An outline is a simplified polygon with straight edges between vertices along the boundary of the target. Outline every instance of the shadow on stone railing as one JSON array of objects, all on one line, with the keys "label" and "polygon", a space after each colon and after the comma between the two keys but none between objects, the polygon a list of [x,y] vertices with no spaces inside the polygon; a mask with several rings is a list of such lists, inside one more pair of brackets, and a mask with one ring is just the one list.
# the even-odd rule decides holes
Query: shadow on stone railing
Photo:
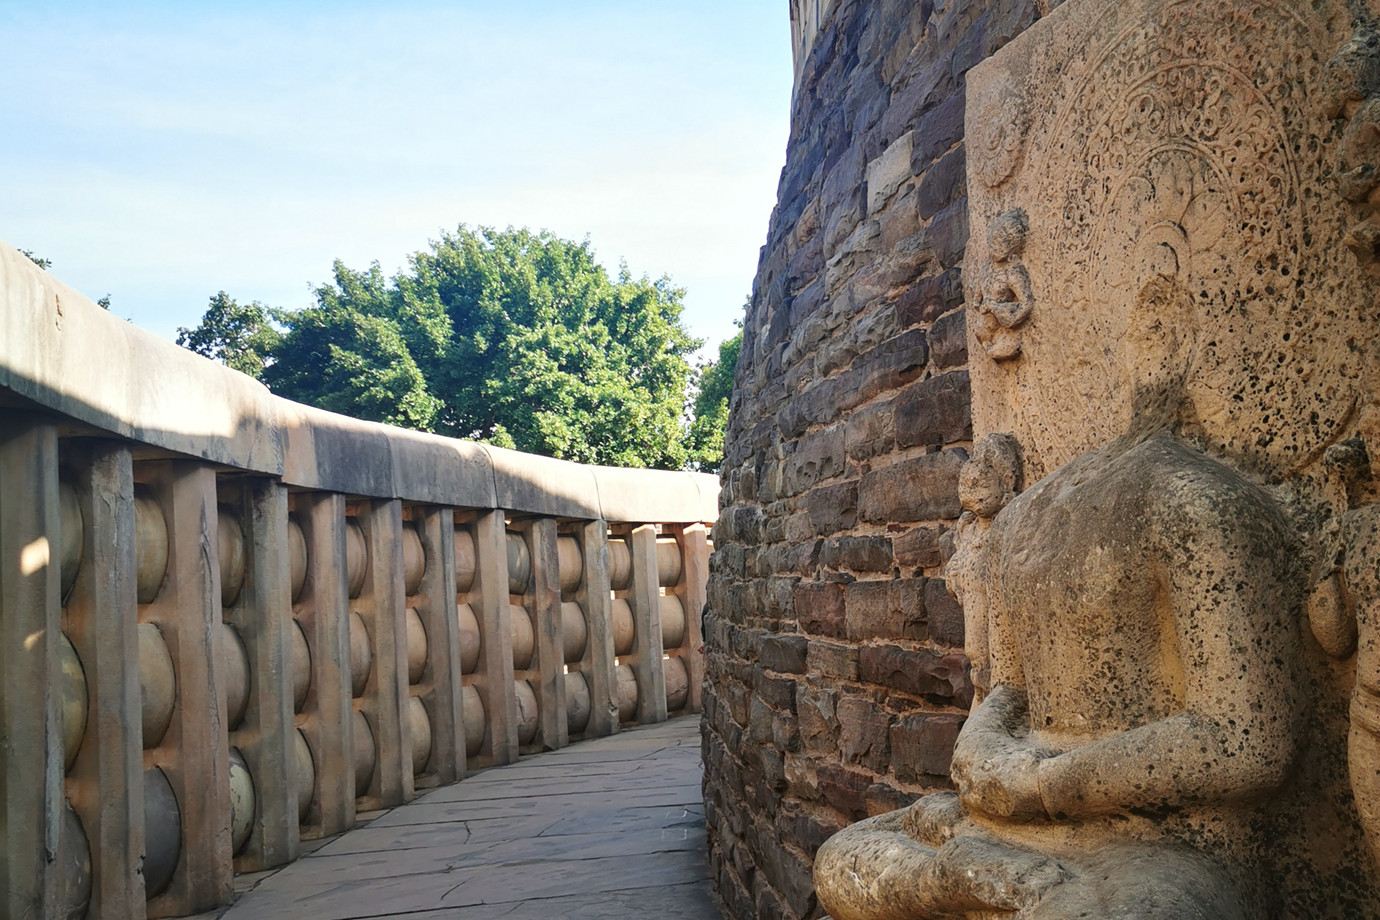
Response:
[{"label": "shadow on stone railing", "polygon": [[470,769],[700,708],[700,634],[708,551],[706,526],[717,514],[717,480],[697,474],[590,467],[353,420],[276,398],[255,381],[149,335],[109,315],[0,243],[0,796],[0,915],[18,917],[177,917],[228,901],[234,873],[278,866],[297,858],[300,841],[342,832],[361,810],[400,805],[421,789],[458,781]]}]

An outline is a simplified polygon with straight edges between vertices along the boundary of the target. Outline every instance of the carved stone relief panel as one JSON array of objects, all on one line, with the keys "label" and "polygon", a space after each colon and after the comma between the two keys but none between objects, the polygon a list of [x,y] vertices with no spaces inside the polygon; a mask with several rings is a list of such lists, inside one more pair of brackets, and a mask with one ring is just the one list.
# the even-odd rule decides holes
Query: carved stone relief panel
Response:
[{"label": "carved stone relief panel", "polygon": [[[1170,371],[1185,378],[1203,444],[1257,470],[1294,471],[1314,462],[1350,417],[1370,331],[1347,237],[1356,223],[1330,177],[1339,154],[1337,124],[1329,115],[1325,79],[1329,61],[1351,33],[1351,18],[1339,2],[1320,12],[1279,0],[1247,4],[1230,0],[1143,0],[1119,4],[1067,3],[1028,36],[1025,55],[1004,55],[969,74],[970,198],[973,232],[965,264],[990,265],[987,228],[1017,207],[1027,213],[1030,232],[1020,260],[1039,308],[1020,335],[1023,358],[995,367],[978,359],[973,370],[975,426],[1017,435],[1036,478],[1125,430],[1133,402],[1122,341],[1140,336],[1173,337],[1179,344]],[[981,273],[968,270],[975,340],[982,327]]]},{"label": "carved stone relief panel", "polygon": [[970,242],[965,258],[976,447],[949,577],[964,606],[979,698],[954,747],[955,790],[846,828],[821,847],[815,865],[817,894],[836,920],[1027,918],[1380,918],[1380,486],[1373,475],[1380,456],[1380,270],[1380,61],[1371,6],[1342,0],[1069,0],[968,76]]}]

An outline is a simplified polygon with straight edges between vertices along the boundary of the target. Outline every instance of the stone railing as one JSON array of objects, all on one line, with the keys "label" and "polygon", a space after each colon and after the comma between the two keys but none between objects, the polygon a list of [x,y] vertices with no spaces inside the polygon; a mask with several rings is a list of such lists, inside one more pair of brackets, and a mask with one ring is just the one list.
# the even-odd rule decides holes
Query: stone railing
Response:
[{"label": "stone railing", "polygon": [[705,525],[717,515],[717,480],[694,474],[589,467],[346,419],[274,397],[256,382],[143,332],[107,314],[0,243],[0,790],[0,916],[134,918],[184,915],[216,907],[231,895],[233,873],[277,866],[297,858],[300,841],[344,831],[361,811],[401,804],[421,789],[458,781],[469,770],[699,708],[702,667],[699,646],[708,548]]}]

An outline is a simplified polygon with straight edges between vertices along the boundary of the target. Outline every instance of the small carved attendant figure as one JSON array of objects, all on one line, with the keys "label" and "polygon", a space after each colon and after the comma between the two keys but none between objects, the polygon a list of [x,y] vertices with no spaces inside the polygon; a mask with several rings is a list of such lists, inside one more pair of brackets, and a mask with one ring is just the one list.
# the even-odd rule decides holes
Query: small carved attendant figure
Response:
[{"label": "small carved attendant figure", "polygon": [[994,516],[1014,498],[1021,486],[1021,470],[1019,452],[1015,439],[1005,434],[990,434],[975,442],[972,456],[961,469],[959,479],[959,496],[964,511],[956,526],[955,551],[944,571],[949,592],[963,605],[965,625],[965,651],[972,665],[971,678],[975,688],[974,705],[980,704],[990,689],[988,604],[983,585],[986,575],[986,536]]},{"label": "small carved attendant figure", "polygon": [[1021,261],[1029,231],[1027,215],[1023,210],[1015,209],[998,216],[989,229],[989,255],[991,264],[982,276],[978,293],[976,337],[992,360],[1003,361],[1017,357],[1022,349],[1018,330],[1030,319],[1033,307],[1033,297],[1029,275]]}]

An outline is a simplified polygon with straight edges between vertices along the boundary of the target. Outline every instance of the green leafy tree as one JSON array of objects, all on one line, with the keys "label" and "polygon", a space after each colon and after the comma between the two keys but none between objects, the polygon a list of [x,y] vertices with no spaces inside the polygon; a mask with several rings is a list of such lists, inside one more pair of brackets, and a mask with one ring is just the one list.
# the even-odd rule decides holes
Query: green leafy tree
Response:
[{"label": "green leafy tree", "polygon": [[[29,250],[23,249],[19,249],[18,251],[41,269],[46,270],[50,268],[53,264],[51,260],[38,256]],[[103,309],[109,310],[111,306],[111,295],[108,293],[96,301],[96,304]]]},{"label": "green leafy tree", "polygon": [[584,462],[677,469],[687,460],[679,416],[690,371],[686,356],[699,345],[680,324],[683,292],[663,280],[633,279],[625,267],[614,281],[596,261],[588,241],[579,244],[527,230],[469,229],[463,226],[412,257],[411,270],[393,279],[399,299],[394,306],[412,350],[442,406],[435,425],[439,432]]},{"label": "green leafy tree", "polygon": [[46,270],[52,266],[51,260],[37,256],[32,251],[24,249],[17,250],[40,268]]},{"label": "green leafy tree", "polygon": [[699,369],[696,375],[697,392],[693,404],[692,418],[687,438],[688,459],[690,467],[705,472],[719,472],[722,465],[729,401],[731,395],[742,338],[740,321],[740,331],[732,337],[720,343],[717,360],[708,362]]},{"label": "green leafy tree", "polygon": [[410,258],[408,269],[388,279],[376,264],[361,272],[336,262],[333,281],[316,289],[316,306],[302,311],[269,310],[255,303],[244,308],[218,294],[197,330],[180,330],[179,343],[257,376],[280,395],[346,414],[588,463],[680,469],[690,459],[682,419],[686,387],[692,373],[686,357],[700,344],[681,325],[683,292],[665,280],[633,279],[625,266],[615,280],[597,263],[588,241],[576,244],[545,232],[460,228]]},{"label": "green leafy tree", "polygon": [[[271,322],[274,311],[259,302],[240,305],[223,290],[210,298],[208,308],[196,329],[178,328],[176,343],[253,377],[260,378],[281,337]],[[109,309],[108,294],[102,305]]]},{"label": "green leafy tree", "polygon": [[395,320],[366,312],[351,303],[323,300],[318,306],[297,312],[277,314],[286,328],[260,378],[274,391],[292,399],[351,416],[421,430],[432,430],[440,403],[427,390],[426,380],[410,352]]}]

